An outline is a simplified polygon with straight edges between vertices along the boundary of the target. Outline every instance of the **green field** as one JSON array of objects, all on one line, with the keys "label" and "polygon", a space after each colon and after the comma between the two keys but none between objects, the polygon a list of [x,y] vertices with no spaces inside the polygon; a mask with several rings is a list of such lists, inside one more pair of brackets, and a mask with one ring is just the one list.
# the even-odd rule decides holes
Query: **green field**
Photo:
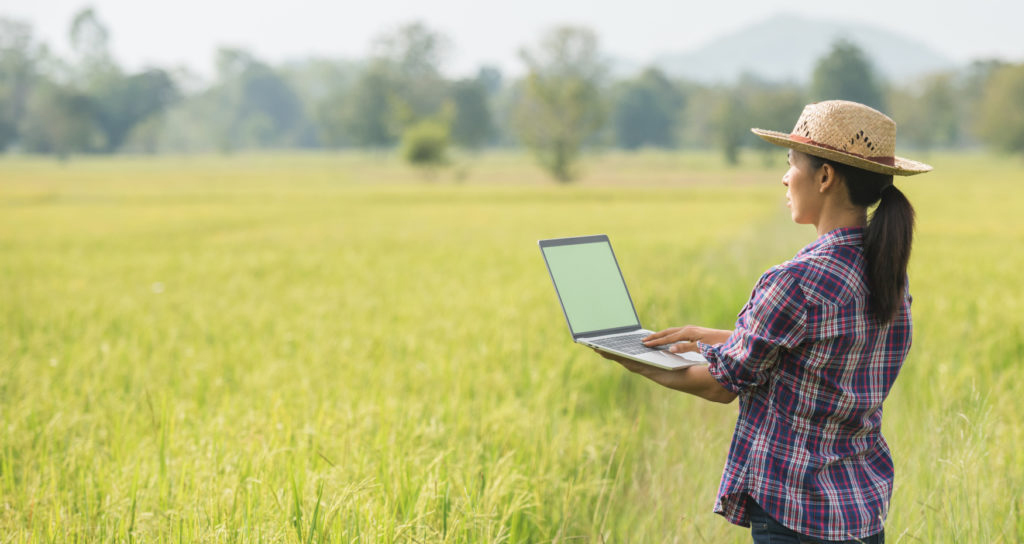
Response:
[{"label": "green field", "polygon": [[[771,167],[752,155],[741,168],[728,169],[709,155],[643,153],[587,158],[584,181],[567,188],[548,182],[525,157],[503,153],[476,157],[428,182],[387,155],[310,155],[75,159],[67,164],[18,157],[0,160],[0,542],[749,542],[749,532],[710,512],[738,410],[659,388],[571,343],[535,240],[548,237],[608,232],[645,325],[657,328],[693,323],[728,329],[760,273],[814,239],[813,228],[793,225],[784,204],[782,152]],[[915,344],[885,408],[884,431],[896,458],[896,485],[887,528],[888,542],[1021,542],[1024,536],[1024,162],[975,154],[923,156],[937,171],[900,182],[918,211],[918,231],[910,268],[915,318]]]}]

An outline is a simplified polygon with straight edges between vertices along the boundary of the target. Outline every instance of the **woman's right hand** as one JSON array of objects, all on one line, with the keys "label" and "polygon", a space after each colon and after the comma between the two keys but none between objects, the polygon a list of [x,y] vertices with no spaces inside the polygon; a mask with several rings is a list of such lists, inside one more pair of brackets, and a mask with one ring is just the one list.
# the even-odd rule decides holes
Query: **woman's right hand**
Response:
[{"label": "woman's right hand", "polygon": [[713,329],[692,325],[670,328],[652,334],[642,339],[643,343],[649,347],[654,347],[667,344],[682,343],[678,346],[673,346],[670,350],[674,352],[697,351],[695,342],[699,341],[709,344],[723,343],[731,335],[733,331]]}]

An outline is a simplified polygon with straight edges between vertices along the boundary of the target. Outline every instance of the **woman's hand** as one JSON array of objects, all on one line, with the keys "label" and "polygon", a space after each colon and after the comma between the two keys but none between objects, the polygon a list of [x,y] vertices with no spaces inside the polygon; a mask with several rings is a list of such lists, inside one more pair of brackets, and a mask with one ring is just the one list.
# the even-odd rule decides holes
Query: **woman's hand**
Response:
[{"label": "woman's hand", "polygon": [[731,335],[733,331],[713,329],[691,325],[670,328],[651,334],[642,340],[647,347],[654,347],[667,344],[674,344],[668,348],[672,353],[694,352],[698,351],[696,342],[701,341],[707,344],[714,344],[723,343]]},{"label": "woman's hand", "polygon": [[659,370],[654,367],[628,358],[594,348],[591,348],[599,355],[604,358],[618,363],[630,371],[636,373],[646,376],[650,371]]},{"label": "woman's hand", "polygon": [[711,375],[706,365],[698,365],[672,370],[668,370],[655,367],[614,354],[591,348],[602,357],[616,362],[632,372],[639,374],[665,387],[692,394],[718,403],[728,403],[737,398],[735,394],[723,388]]}]

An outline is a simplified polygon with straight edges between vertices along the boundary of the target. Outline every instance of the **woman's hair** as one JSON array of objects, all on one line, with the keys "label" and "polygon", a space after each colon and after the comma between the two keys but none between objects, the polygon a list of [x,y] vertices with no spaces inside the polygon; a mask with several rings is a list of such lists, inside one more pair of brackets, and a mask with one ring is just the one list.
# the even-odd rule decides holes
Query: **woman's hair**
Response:
[{"label": "woman's hair", "polygon": [[915,218],[914,209],[903,193],[893,185],[893,175],[880,174],[807,154],[814,172],[826,163],[830,164],[839,175],[843,177],[851,202],[858,206],[868,207],[878,202],[877,206],[870,216],[864,231],[864,248],[869,296],[869,310],[880,323],[885,324],[894,318],[901,305],[907,280],[907,268],[911,251]]}]

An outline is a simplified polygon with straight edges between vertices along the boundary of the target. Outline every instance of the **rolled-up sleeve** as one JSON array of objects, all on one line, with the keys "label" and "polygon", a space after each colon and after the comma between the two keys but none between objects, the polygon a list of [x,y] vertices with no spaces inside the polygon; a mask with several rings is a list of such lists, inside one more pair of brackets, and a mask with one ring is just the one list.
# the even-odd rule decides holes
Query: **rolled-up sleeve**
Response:
[{"label": "rolled-up sleeve", "polygon": [[766,383],[784,350],[791,349],[804,341],[806,328],[806,302],[802,291],[792,272],[782,268],[773,268],[764,274],[755,287],[748,302],[739,314],[733,334],[723,343],[714,345],[698,342],[699,351],[709,362],[709,372],[723,387],[736,394]]}]

